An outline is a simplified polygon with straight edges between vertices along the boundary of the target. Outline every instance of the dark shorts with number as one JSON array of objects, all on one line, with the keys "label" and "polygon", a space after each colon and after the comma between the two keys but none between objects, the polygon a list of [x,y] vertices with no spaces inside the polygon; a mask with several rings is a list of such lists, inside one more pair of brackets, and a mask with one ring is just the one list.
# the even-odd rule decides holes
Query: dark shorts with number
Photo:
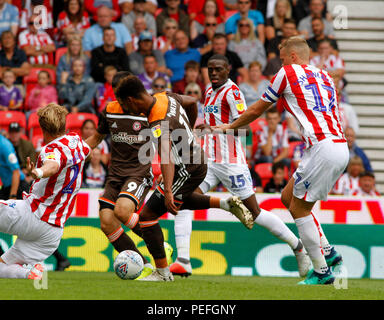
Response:
[{"label": "dark shorts with number", "polygon": [[[207,171],[207,164],[201,164],[197,165],[186,166],[185,168],[179,168],[175,173],[174,180],[172,186],[172,190],[174,198],[174,202],[176,206],[181,207],[185,199],[187,199],[200,185],[204,181]],[[153,212],[160,216],[168,211],[165,205],[164,196],[163,185],[161,182],[156,188],[154,192],[145,204]]]},{"label": "dark shorts with number", "polygon": [[137,211],[143,203],[148,192],[151,188],[153,183],[153,175],[147,175],[145,176],[135,176],[127,178],[123,177],[109,176],[107,178],[103,195],[99,198],[100,210],[106,208],[113,210],[115,206],[117,199],[121,197],[125,197],[131,199],[135,204]]}]

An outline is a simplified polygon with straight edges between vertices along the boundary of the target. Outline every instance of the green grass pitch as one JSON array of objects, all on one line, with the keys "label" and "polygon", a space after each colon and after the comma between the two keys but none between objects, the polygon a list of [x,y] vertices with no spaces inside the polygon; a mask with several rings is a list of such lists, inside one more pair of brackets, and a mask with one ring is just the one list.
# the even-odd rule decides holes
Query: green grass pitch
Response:
[{"label": "green grass pitch", "polygon": [[188,278],[176,277],[174,282],[151,283],[138,281],[121,280],[112,272],[101,273],[75,272],[48,272],[47,282],[19,279],[0,279],[0,300],[222,300],[340,300],[384,300],[384,280],[356,279],[348,279],[346,289],[336,289],[333,285],[327,286],[297,286],[298,278],[252,277],[220,276],[200,276],[194,275]]}]

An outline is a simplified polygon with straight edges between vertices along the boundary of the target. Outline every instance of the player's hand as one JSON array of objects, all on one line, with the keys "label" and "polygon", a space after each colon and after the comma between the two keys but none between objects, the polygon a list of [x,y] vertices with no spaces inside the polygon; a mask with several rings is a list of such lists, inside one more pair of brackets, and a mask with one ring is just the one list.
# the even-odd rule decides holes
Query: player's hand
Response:
[{"label": "player's hand", "polygon": [[160,174],[157,179],[156,182],[158,185],[163,182],[163,178],[162,174]]},{"label": "player's hand", "polygon": [[197,136],[198,137],[204,136],[205,134],[213,132],[212,131],[212,127],[207,124],[206,124],[203,123],[196,126],[194,132]]},{"label": "player's hand", "polygon": [[212,127],[213,131],[213,133],[224,133],[228,130],[230,129],[230,124],[223,124],[221,125],[220,125]]},{"label": "player's hand", "polygon": [[31,160],[30,157],[27,157],[27,160],[26,169],[29,175],[34,179],[38,179],[38,174],[36,170],[35,165]]},{"label": "player's hand", "polygon": [[167,191],[164,191],[165,203],[165,205],[169,213],[170,212],[172,214],[177,215],[178,211],[178,207],[175,205],[174,200],[173,194],[171,191],[165,192]]}]

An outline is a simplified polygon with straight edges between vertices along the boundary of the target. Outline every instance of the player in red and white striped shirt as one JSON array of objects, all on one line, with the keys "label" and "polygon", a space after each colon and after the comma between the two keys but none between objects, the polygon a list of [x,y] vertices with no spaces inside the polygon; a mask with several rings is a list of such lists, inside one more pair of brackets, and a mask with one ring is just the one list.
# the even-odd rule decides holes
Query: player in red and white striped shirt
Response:
[{"label": "player in red and white striped shirt", "polygon": [[[77,194],[80,188],[82,180],[84,163],[90,152],[90,147],[75,133],[65,134],[67,110],[63,107],[55,104],[50,104],[38,111],[39,122],[42,129],[46,144],[39,155],[36,166],[27,158],[27,168],[30,174],[35,180],[28,194],[24,194],[24,200],[16,200],[0,201],[0,232],[16,235],[17,239],[12,247],[0,257],[0,278],[20,278],[41,279],[43,270],[40,263],[48,257],[58,248],[63,232],[64,224],[73,211]],[[32,269],[24,268],[23,264],[33,265]]]},{"label": "player in red and white striped shirt", "polygon": [[37,29],[34,24],[36,16],[32,15],[29,20],[29,24],[27,29],[23,31],[19,34],[19,47],[24,50],[28,58],[28,62],[33,65],[46,64],[53,63],[49,59],[49,53],[53,53],[56,49],[53,41],[49,35],[41,28]]},{"label": "player in red and white striped shirt", "polygon": [[[293,250],[298,262],[300,275],[304,275],[308,270],[310,262],[303,249],[302,243],[286,225],[275,215],[265,210],[259,208],[254,191],[250,172],[247,164],[244,150],[241,143],[241,134],[245,135],[245,128],[243,132],[239,131],[225,134],[221,133],[206,134],[204,141],[204,146],[208,159],[208,170],[205,178],[198,188],[196,192],[204,194],[221,182],[227,190],[240,199],[251,213],[255,223],[265,228],[275,236],[289,245]],[[229,79],[229,63],[226,57],[221,55],[214,55],[208,61],[208,73],[211,83],[205,92],[204,113],[205,125],[196,127],[210,130],[210,128],[220,124],[230,124],[240,117],[247,108],[244,97],[236,84]],[[171,265],[171,271],[175,274],[187,274],[192,272],[189,261],[189,249],[188,242],[191,232],[191,222],[187,223],[185,219],[191,219],[191,215],[179,214],[175,216],[175,232],[178,255],[177,261]]]},{"label": "player in red and white striped shirt", "polygon": [[341,262],[342,258],[328,242],[320,225],[316,220],[311,211],[317,200],[326,200],[329,192],[346,167],[349,159],[349,153],[340,120],[336,96],[336,91],[333,81],[327,72],[309,65],[309,54],[310,50],[305,40],[299,37],[292,37],[282,43],[280,50],[280,57],[284,65],[272,80],[270,85],[260,100],[253,104],[241,117],[231,124],[219,126],[217,130],[232,130],[248,124],[257,118],[276,101],[280,99],[285,109],[295,117],[300,125],[302,135],[307,147],[304,151],[303,157],[296,171],[283,191],[281,199],[284,204],[290,211],[296,223],[300,237],[312,261],[314,269],[309,272],[302,284],[330,284],[335,280],[330,267]]}]

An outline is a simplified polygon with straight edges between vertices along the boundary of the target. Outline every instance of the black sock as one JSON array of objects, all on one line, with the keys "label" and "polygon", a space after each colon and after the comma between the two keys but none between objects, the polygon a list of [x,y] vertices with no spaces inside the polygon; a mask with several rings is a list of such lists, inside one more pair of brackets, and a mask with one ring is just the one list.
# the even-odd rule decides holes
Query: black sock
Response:
[{"label": "black sock", "polygon": [[154,259],[162,259],[166,257],[166,255],[164,249],[164,239],[162,231],[160,226],[159,223],[157,223],[153,225],[148,227],[142,228],[143,236],[143,238],[151,255],[152,255]]},{"label": "black sock", "polygon": [[187,209],[194,210],[198,210],[209,209],[210,207],[210,196],[204,195],[199,193],[193,192],[188,198],[184,199],[183,198],[183,203],[180,209],[180,210]]},{"label": "black sock", "polygon": [[144,262],[144,264],[148,263],[148,261],[141,253],[137,248],[135,244],[131,238],[124,232],[120,235],[120,237],[119,238],[112,242],[113,247],[117,250],[115,251],[121,252],[125,250],[131,250],[137,252],[142,258]]}]

